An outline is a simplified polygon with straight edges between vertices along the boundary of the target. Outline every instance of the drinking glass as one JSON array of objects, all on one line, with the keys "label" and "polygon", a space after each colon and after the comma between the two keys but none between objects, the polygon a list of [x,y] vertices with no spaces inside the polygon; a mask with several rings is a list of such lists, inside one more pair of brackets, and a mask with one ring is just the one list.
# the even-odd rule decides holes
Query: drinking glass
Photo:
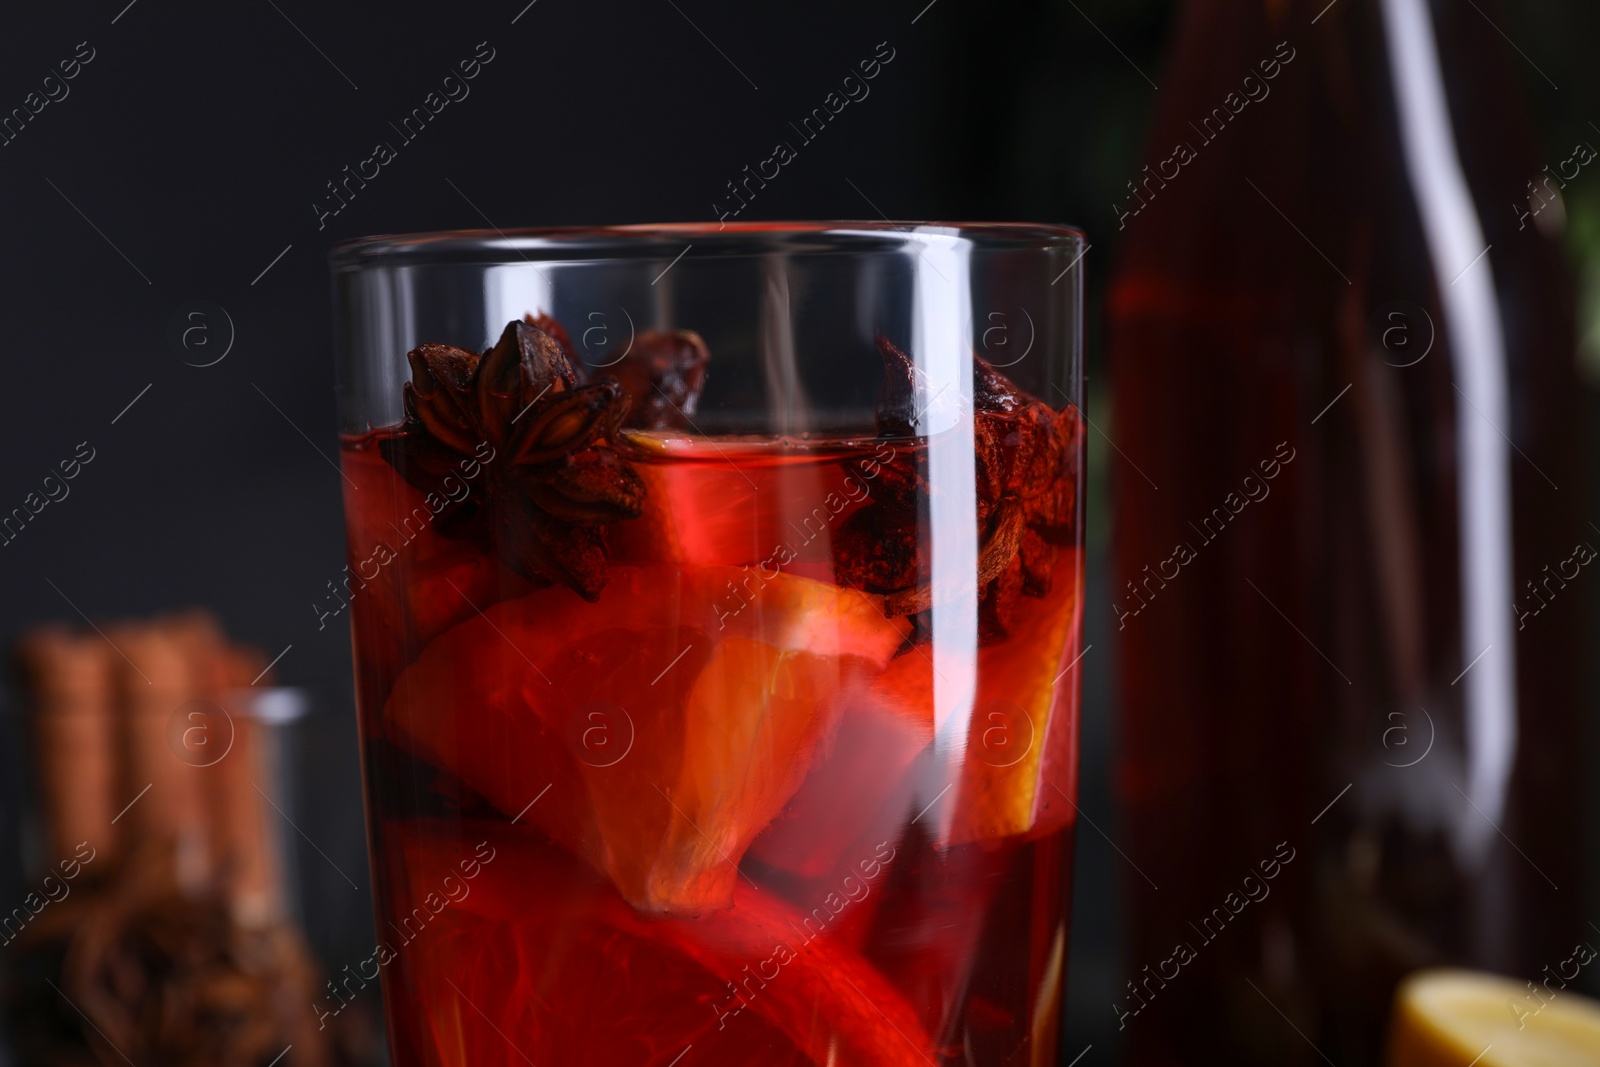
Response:
[{"label": "drinking glass", "polygon": [[1053,1063],[1063,990],[1076,773],[1082,552],[1081,233],[1042,225],[837,222],[440,233],[353,241],[334,250],[350,606],[378,924],[373,954],[337,975],[319,1012],[331,1013],[380,976],[397,1065],[911,1065]]}]

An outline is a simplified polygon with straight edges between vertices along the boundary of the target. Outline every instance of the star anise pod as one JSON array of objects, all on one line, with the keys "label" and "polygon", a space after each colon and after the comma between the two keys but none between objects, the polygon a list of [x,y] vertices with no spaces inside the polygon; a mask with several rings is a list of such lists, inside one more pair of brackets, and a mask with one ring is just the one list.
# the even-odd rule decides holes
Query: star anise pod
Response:
[{"label": "star anise pod", "polygon": [[[179,887],[172,851],[147,840],[122,861],[110,880],[81,900],[75,891],[70,900],[78,909],[62,932],[67,942],[58,977],[62,993],[87,1025],[81,1031],[99,1063],[155,1063],[170,1067],[208,1067],[215,1064],[279,1064],[272,1056],[293,1050],[278,1067],[324,1066],[333,1060],[332,1049],[313,1012],[318,970],[297,929],[286,923],[245,924],[238,919],[225,897],[212,888]],[[47,1062],[84,1063],[84,1058],[73,1056]]]},{"label": "star anise pod", "polygon": [[[408,354],[413,376],[404,393],[405,420],[401,433],[383,441],[383,455],[405,479],[438,503],[436,526],[444,535],[472,540],[529,580],[543,584],[562,582],[589,600],[596,600],[607,579],[606,524],[641,514],[645,491],[641,478],[612,448],[629,403],[617,379],[607,376],[584,385],[558,323],[542,318],[509,323],[496,345],[479,355],[447,345],[424,344]],[[470,488],[459,497],[448,491],[450,477]]]},{"label": "star anise pod", "polygon": [[[617,379],[630,404],[623,426],[629,429],[689,429],[707,376],[710,353],[700,334],[686,330],[644,330],[622,346],[622,351],[595,368],[609,370]],[[567,331],[558,320],[543,312],[525,315],[523,321],[548,333],[558,344],[581,379],[589,366],[579,360]]]},{"label": "star anise pod", "polygon": [[[974,354],[972,424],[975,458],[975,506],[979,543],[977,575],[982,633],[991,638],[1010,632],[1018,596],[1048,594],[1057,548],[1074,540],[1078,419],[1072,407],[1059,412],[1027,394],[991,364]],[[871,501],[847,519],[835,544],[835,572],[843,582],[883,595],[885,614],[912,616],[920,634],[934,595],[928,552],[929,498],[940,490],[928,482],[926,448],[905,448],[883,467]],[[875,416],[880,437],[900,439],[917,437],[923,409],[936,403],[910,356],[881,336],[877,343],[886,368]]]},{"label": "star anise pod", "polygon": [[569,334],[563,324],[547,313],[541,310],[537,315],[530,313],[524,315],[523,320],[527,324],[538,328],[554,339],[576,372],[581,366]]}]

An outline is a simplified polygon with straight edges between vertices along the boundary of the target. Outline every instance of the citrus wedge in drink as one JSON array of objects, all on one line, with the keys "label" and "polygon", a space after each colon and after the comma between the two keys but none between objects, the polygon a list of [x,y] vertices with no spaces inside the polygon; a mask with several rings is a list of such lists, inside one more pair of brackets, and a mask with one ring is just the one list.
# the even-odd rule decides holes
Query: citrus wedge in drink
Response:
[{"label": "citrus wedge in drink", "polygon": [[[520,826],[486,822],[446,829],[434,836],[411,829],[405,845],[405,881],[397,913],[451,876],[458,896],[396,953],[410,980],[420,984],[432,1041],[444,1064],[632,1064],[668,1067],[683,1057],[682,1063],[862,1067],[916,1067],[926,1063],[933,1044],[899,993],[869,963],[826,933],[808,938],[801,911],[741,881],[729,908],[713,917],[666,919],[641,916],[591,871]],[[458,872],[462,836],[479,844],[473,879]]]},{"label": "citrus wedge in drink", "polygon": [[509,815],[536,825],[605,874],[628,901],[646,913],[698,914],[729,905],[743,852],[797,789],[849,696],[868,687],[905,638],[906,623],[885,618],[874,601],[827,583],[781,574],[762,577],[742,568],[658,566],[613,566],[609,583],[594,604],[559,586],[494,604],[439,636],[399,678],[385,706],[385,725],[394,741],[451,774]]},{"label": "citrus wedge in drink", "polygon": [[[959,695],[970,694],[970,713],[961,743],[919,788],[922,802],[931,806],[923,819],[941,844],[952,845],[1053,832],[1073,823],[1077,765],[1073,757],[1078,711],[1078,686],[1056,684],[1066,670],[1077,670],[1081,607],[1072,592],[1077,582],[1062,580],[1004,641],[983,644],[976,650],[948,650],[931,641],[897,657],[870,688],[871,700],[933,732],[937,681]],[[1056,566],[1066,575],[1076,575],[1077,552],[1064,549]]]}]

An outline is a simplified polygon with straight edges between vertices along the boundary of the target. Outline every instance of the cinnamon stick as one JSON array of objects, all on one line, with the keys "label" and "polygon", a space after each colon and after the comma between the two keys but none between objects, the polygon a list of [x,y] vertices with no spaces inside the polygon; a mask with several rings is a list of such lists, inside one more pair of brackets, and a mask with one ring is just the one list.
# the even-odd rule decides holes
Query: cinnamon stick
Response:
[{"label": "cinnamon stick", "polygon": [[186,891],[199,891],[211,878],[211,859],[203,805],[203,784],[199,769],[179,756],[188,749],[184,734],[200,725],[189,705],[200,698],[198,682],[186,644],[194,639],[169,623],[118,625],[108,635],[127,659],[116,672],[118,705],[124,742],[123,792],[130,806],[120,818],[130,838],[170,852],[178,884]]},{"label": "cinnamon stick", "polygon": [[35,762],[46,840],[47,866],[73,855],[79,843],[87,842],[106,861],[115,854],[116,828],[112,824],[120,805],[114,793],[119,783],[117,740],[113,717],[113,651],[98,635],[79,636],[60,626],[42,627],[23,636],[16,653],[31,700]]}]

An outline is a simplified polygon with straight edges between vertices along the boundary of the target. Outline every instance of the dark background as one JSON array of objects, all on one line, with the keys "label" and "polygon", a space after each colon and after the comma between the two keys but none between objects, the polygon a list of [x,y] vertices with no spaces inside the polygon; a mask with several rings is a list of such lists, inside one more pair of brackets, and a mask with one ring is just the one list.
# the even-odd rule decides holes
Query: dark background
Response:
[{"label": "dark background", "polygon": [[[314,604],[343,565],[326,250],[349,236],[446,228],[709,220],[727,182],[758,161],[883,41],[895,51],[865,100],[852,104],[763,191],[741,218],[987,219],[1077,223],[1088,232],[1090,412],[1114,436],[1112,401],[1100,386],[1104,355],[1099,299],[1117,251],[1115,201],[1138,168],[1173,5],[1166,0],[957,0],[751,5],[719,0],[547,0],[431,5],[249,0],[236,4],[113,0],[40,5],[0,14],[0,113],[9,112],[84,41],[95,58],[0,154],[0,304],[4,309],[0,513],[16,505],[84,440],[96,460],[0,554],[0,640],[42,620],[116,619],[198,604],[212,609],[232,635],[278,656],[277,678],[310,693],[314,711],[291,735],[301,918],[330,971],[371,951],[347,630],[318,630]],[[1066,1058],[1094,1044],[1085,1064],[1113,1062],[1119,880],[1134,875],[1110,844],[1118,830],[1108,796],[1111,632],[1105,574],[1107,482],[1120,462],[1098,437],[1091,445],[1090,599],[1081,805],[1089,821],[1079,836]],[[1552,164],[1598,133],[1595,5],[1576,0],[1500,5],[1472,0],[1520,52],[1528,110]],[[1600,180],[1587,173],[1567,192],[1568,238],[1592,355],[1600,289]],[[16,715],[5,716],[0,811],[0,894],[20,897],[28,786]],[[402,145],[391,128],[485,41],[495,58],[414,142]],[[381,141],[397,144],[399,156],[319,229],[326,186]],[[169,343],[173,315],[196,299],[225,310],[235,341],[215,366],[229,328],[212,313],[213,347],[198,354]],[[361,883],[355,892],[306,839]]]}]

